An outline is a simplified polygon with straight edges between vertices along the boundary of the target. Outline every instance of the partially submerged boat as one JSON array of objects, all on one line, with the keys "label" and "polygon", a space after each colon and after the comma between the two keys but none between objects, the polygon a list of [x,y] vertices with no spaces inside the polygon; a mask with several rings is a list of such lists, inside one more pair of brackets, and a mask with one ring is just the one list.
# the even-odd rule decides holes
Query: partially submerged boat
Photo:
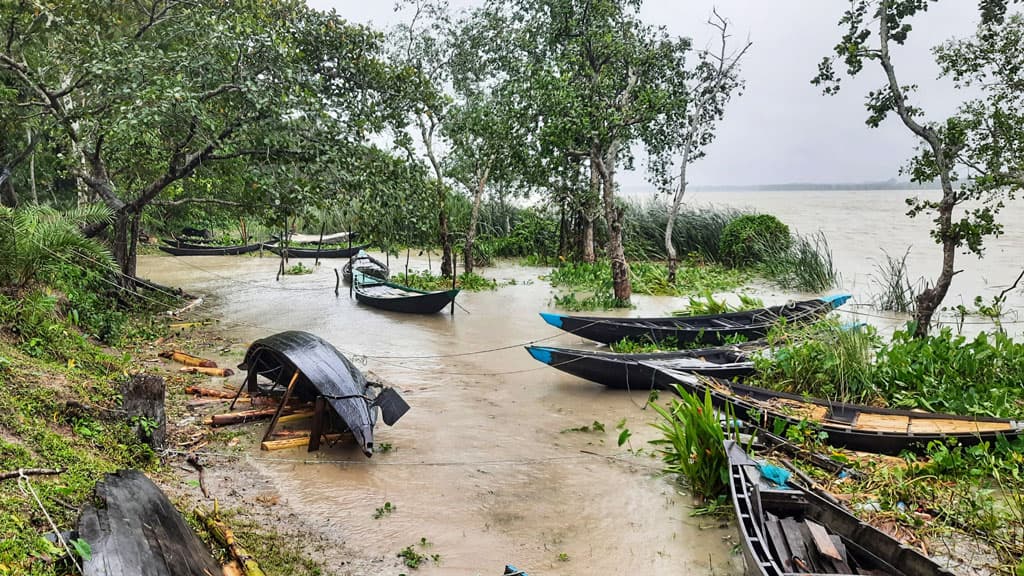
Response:
[{"label": "partially submerged boat", "polygon": [[[333,233],[321,235],[317,234],[304,234],[292,233],[287,236],[287,241],[291,244],[337,244],[345,242],[351,237],[354,239],[357,233],[341,232]],[[280,241],[281,237],[274,235],[274,238]]]},{"label": "partially submerged boat", "polygon": [[389,269],[387,264],[367,254],[364,250],[361,250],[347,262],[343,268],[342,273],[343,282],[352,283],[352,277],[353,269],[360,274],[380,280],[388,280],[389,276]]},{"label": "partially submerged boat", "polygon": [[353,273],[353,289],[358,302],[384,310],[407,313],[428,314],[435,313],[452,303],[460,290],[425,291],[363,275],[357,272]]},{"label": "partially submerged boat", "polygon": [[740,544],[745,560],[747,576],[780,576],[801,573],[840,575],[880,574],[899,576],[954,576],[949,572],[916,550],[901,544],[886,534],[861,521],[842,508],[811,491],[788,485],[776,485],[762,475],[760,465],[748,456],[738,444],[727,439],[725,447],[729,460],[730,491],[739,528]]},{"label": "partially submerged boat", "polygon": [[840,294],[760,309],[711,315],[633,318],[582,316],[572,316],[548,313],[541,313],[542,318],[549,324],[578,336],[599,342],[609,344],[625,339],[654,343],[673,342],[679,347],[689,343],[700,343],[713,346],[724,344],[730,339],[737,338],[756,339],[765,336],[772,327],[781,322],[789,324],[804,324],[819,320],[829,312],[845,303],[852,295]]},{"label": "partially submerged boat", "polygon": [[[352,434],[356,443],[366,456],[372,456],[374,427],[379,407],[383,421],[390,427],[410,408],[394,389],[369,383],[361,371],[332,345],[318,336],[303,331],[286,331],[257,340],[251,344],[239,368],[248,371],[244,387],[251,396],[268,395],[280,388],[283,392],[278,411],[268,428],[265,438],[269,438],[284,406],[292,399],[318,403],[308,444],[311,451],[318,448],[322,437],[333,427]],[[260,376],[270,381],[270,387],[260,385]],[[329,405],[329,414],[323,413]]]},{"label": "partially submerged boat", "polygon": [[160,250],[175,256],[212,256],[237,255],[249,253],[257,251],[264,247],[264,243],[259,242],[245,245],[223,246],[186,244],[183,246],[163,245],[157,246]]},{"label": "partially submerged boat", "polygon": [[808,424],[827,433],[827,444],[858,451],[894,455],[906,450],[922,452],[930,441],[954,440],[964,445],[973,445],[982,442],[994,442],[1000,435],[1010,439],[1024,435],[1024,422],[978,416],[967,416],[893,409],[804,397],[712,377],[692,374],[648,363],[653,372],[654,386],[674,391],[677,387],[702,396],[709,390],[715,408],[731,407],[738,418],[749,419],[764,428],[771,430],[776,422],[792,425]]},{"label": "partially submerged boat", "polygon": [[539,346],[526,346],[527,350],[535,360],[572,375],[616,389],[653,389],[656,385],[653,366],[657,366],[723,378],[741,378],[751,375],[756,371],[748,353],[735,346],[648,353],[617,353],[607,350],[586,350]]},{"label": "partially submerged boat", "polygon": [[294,258],[319,258],[323,259],[338,258],[348,258],[369,247],[369,244],[350,247],[332,248],[319,248],[288,246],[283,246],[279,244],[267,247],[270,251],[278,255],[286,253],[287,257]]}]

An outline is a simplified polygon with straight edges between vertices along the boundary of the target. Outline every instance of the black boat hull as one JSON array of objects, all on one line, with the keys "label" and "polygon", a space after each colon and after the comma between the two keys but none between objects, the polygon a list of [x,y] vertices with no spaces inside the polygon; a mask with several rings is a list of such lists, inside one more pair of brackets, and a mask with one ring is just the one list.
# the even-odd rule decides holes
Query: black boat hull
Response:
[{"label": "black boat hull", "polygon": [[577,377],[617,389],[650,389],[658,387],[652,366],[641,362],[657,363],[669,361],[705,359],[708,363],[689,366],[684,370],[694,373],[725,378],[742,378],[754,374],[753,362],[745,361],[745,354],[732,348],[714,348],[643,354],[622,354],[606,351],[588,351],[528,345],[527,350],[534,359]]},{"label": "black boat hull", "polygon": [[[861,521],[850,513],[813,492],[798,488],[775,488],[761,485],[757,463],[750,459],[736,443],[726,440],[725,446],[730,468],[730,490],[739,529],[741,547],[745,560],[747,576],[778,576],[806,571],[786,564],[796,555],[805,564],[813,564],[814,545],[798,532],[777,532],[767,526],[773,521],[768,517],[792,519],[797,527],[799,521],[811,520],[839,538],[848,559],[857,560],[862,570],[898,576],[954,576],[918,551],[901,544],[886,534]],[[808,546],[802,554],[791,552],[783,556],[777,552],[778,548],[788,548],[787,542],[804,542]],[[840,571],[825,569],[830,574],[854,573],[852,569]]]},{"label": "black boat hull", "polygon": [[351,258],[344,266],[342,270],[342,278],[345,283],[351,283],[353,266],[355,267],[357,272],[369,277],[386,281],[389,277],[389,270],[386,263],[380,261],[368,255],[361,251]]},{"label": "black boat hull", "polygon": [[452,303],[459,291],[455,290],[436,292],[396,298],[381,298],[362,292],[358,284],[354,288],[355,296],[358,302],[380,309],[394,312],[420,314],[431,314],[436,313]]},{"label": "black boat hull", "polygon": [[[775,422],[784,422],[788,427],[810,423],[827,434],[826,442],[832,446],[872,453],[896,455],[905,450],[920,453],[925,452],[928,442],[954,440],[967,446],[985,442],[995,442],[1000,435],[1009,439],[1024,436],[1024,422],[982,417],[973,417],[883,408],[809,398],[711,377],[686,374],[651,365],[653,384],[657,388],[675,391],[675,384],[693,394],[703,395],[710,389],[713,404],[719,409],[731,408],[737,418],[755,420],[759,426],[772,430]],[[897,432],[859,428],[861,418],[879,420],[906,419],[907,431]],[[815,406],[825,415],[819,420],[812,420],[793,411],[792,406]],[[791,409],[774,409],[768,404],[788,402]],[[912,423],[927,431],[911,432]]]},{"label": "black boat hull", "polygon": [[310,333],[298,331],[287,331],[254,341],[247,350],[244,361],[238,365],[240,369],[249,371],[251,380],[247,378],[250,393],[255,393],[255,374],[274,374],[277,382],[286,384],[294,371],[300,372],[293,397],[308,400],[323,396],[353,434],[357,444],[368,457],[373,454],[373,431],[377,416],[376,411],[370,402],[375,394],[373,388],[369,387],[365,377],[350,361],[328,342]]},{"label": "black boat hull", "polygon": [[238,246],[225,246],[217,247],[213,246],[195,247],[178,247],[165,245],[157,246],[160,250],[175,256],[214,256],[237,255],[255,252],[259,250],[264,246],[263,243],[254,243],[254,244]]},{"label": "black boat hull", "polygon": [[343,258],[348,258],[356,254],[361,250],[364,250],[370,245],[366,244],[349,248],[325,249],[318,250],[315,248],[301,248],[290,246],[286,248],[279,246],[272,246],[267,248],[272,252],[279,255],[286,250],[289,258],[318,258],[322,259]]},{"label": "black boat hull", "polygon": [[674,342],[678,346],[694,343],[699,343],[715,346],[739,339],[753,340],[765,336],[772,327],[783,321],[792,324],[802,324],[816,321],[835,308],[845,302],[848,296],[840,295],[755,310],[714,315],[647,318],[626,318],[558,315],[547,313],[540,314],[547,323],[578,336],[606,344],[618,342],[624,339],[657,343]]}]

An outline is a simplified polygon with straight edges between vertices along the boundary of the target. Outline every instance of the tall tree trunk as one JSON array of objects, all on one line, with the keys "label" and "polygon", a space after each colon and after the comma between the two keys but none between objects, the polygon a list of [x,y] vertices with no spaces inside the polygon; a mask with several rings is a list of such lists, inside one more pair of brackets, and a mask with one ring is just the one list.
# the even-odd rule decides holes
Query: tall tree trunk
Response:
[{"label": "tall tree trunk", "polygon": [[954,262],[956,251],[956,244],[951,232],[953,210],[955,206],[955,194],[948,176],[948,170],[941,170],[940,175],[943,191],[943,198],[939,206],[939,214],[937,220],[939,228],[939,236],[942,240],[942,251],[943,255],[940,273],[934,286],[925,289],[917,295],[916,300],[917,304],[913,319],[915,326],[914,336],[918,338],[927,336],[935,311],[939,308],[947,293],[954,275]]},{"label": "tall tree trunk", "polygon": [[602,185],[602,196],[604,204],[605,217],[609,228],[609,236],[607,246],[607,254],[611,261],[614,297],[621,302],[628,302],[631,297],[631,286],[628,263],[625,257],[622,239],[622,225],[623,211],[615,204],[615,166],[619,145],[616,141],[603,157],[596,142],[593,147],[591,157],[593,165],[598,168]]},{"label": "tall tree trunk", "polygon": [[450,235],[446,203],[446,195],[443,184],[439,183],[439,199],[440,207],[438,215],[439,231],[439,238],[442,250],[442,257],[441,272],[442,276],[451,277],[453,269],[452,267],[453,259],[452,245]]},{"label": "tall tree trunk", "polygon": [[[39,203],[37,191],[34,158],[34,149],[29,158],[29,170],[30,190],[33,204],[38,205]],[[27,129],[27,138],[29,146],[33,146],[33,137],[30,129]]]},{"label": "tall tree trunk", "polygon": [[562,200],[560,208],[559,233],[559,242],[558,251],[556,256],[560,258],[565,258],[567,250],[568,228],[567,230],[566,204],[564,200]]},{"label": "tall tree trunk", "polygon": [[596,260],[594,227],[594,219],[587,215],[583,215],[583,226],[581,242],[581,251],[583,261],[587,263],[594,263]]},{"label": "tall tree trunk", "polygon": [[8,176],[6,180],[0,179],[0,202],[5,206],[12,208],[16,208],[19,202],[17,193],[15,188],[14,188],[12,179]]},{"label": "tall tree trunk", "polygon": [[678,265],[678,256],[672,240],[676,218],[686,191],[686,173],[693,141],[692,128],[688,132],[689,136],[684,146],[681,162],[678,186],[673,197],[667,220],[664,238],[666,253],[668,260],[668,282],[675,284],[676,276]]},{"label": "tall tree trunk", "polygon": [[488,177],[489,169],[485,169],[478,179],[477,185],[474,191],[473,202],[468,229],[467,228],[464,249],[464,270],[467,274],[473,272],[473,250],[479,218],[480,208]]},{"label": "tall tree trunk", "polygon": [[123,209],[117,212],[114,217],[113,239],[112,243],[113,255],[122,275],[121,282],[124,286],[134,288],[134,280],[137,270],[137,248],[138,232],[141,218],[141,214],[133,210],[130,205],[126,205]]}]

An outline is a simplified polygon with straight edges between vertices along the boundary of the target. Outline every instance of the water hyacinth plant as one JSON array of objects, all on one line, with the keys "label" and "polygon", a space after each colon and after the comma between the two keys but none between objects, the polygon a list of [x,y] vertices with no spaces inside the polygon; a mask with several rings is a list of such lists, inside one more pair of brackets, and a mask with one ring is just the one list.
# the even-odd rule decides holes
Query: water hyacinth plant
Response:
[{"label": "water hyacinth plant", "polygon": [[706,390],[702,401],[698,395],[692,394],[677,385],[678,399],[673,399],[667,408],[654,403],[649,405],[661,416],[661,421],[651,424],[661,432],[663,437],[652,441],[658,448],[667,472],[679,474],[685,478],[692,493],[706,500],[712,500],[726,489],[729,483],[729,465],[723,442],[727,435],[735,435],[734,413],[728,407],[723,414],[725,428],[712,404],[710,389]]}]

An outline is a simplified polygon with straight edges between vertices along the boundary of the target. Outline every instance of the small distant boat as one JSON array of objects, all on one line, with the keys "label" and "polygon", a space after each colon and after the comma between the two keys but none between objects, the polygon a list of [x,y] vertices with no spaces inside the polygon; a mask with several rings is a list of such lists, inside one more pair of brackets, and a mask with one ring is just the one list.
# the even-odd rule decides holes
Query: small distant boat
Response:
[{"label": "small distant boat", "polygon": [[[321,237],[319,234],[301,234],[293,233],[288,235],[287,239],[290,244],[336,244],[348,241],[350,234],[353,239],[358,235],[354,232],[352,233],[346,232],[326,234]],[[277,240],[282,238],[274,234],[273,238]]]},{"label": "small distant boat", "polygon": [[786,486],[776,486],[762,476],[758,463],[751,459],[736,442],[726,440],[725,447],[729,462],[730,493],[734,504],[747,576],[780,576],[801,573],[840,575],[883,574],[897,576],[954,576],[934,561],[857,518],[845,510],[812,491]]},{"label": "small distant boat", "polygon": [[905,450],[922,452],[929,442],[953,440],[965,445],[996,441],[999,435],[1011,440],[1024,435],[1024,422],[979,416],[967,416],[893,409],[819,399],[771,390],[707,376],[696,375],[653,364],[647,364],[653,371],[654,386],[660,389],[674,390],[676,386],[701,396],[710,389],[712,403],[719,409],[729,406],[739,418],[747,419],[766,429],[772,429],[776,421],[794,426],[809,423],[827,434],[826,442],[832,446],[873,453],[896,455]]},{"label": "small distant boat", "polygon": [[366,276],[356,272],[353,275],[353,287],[356,299],[361,303],[381,309],[397,312],[425,314],[436,313],[452,302],[460,291],[459,289],[429,292]]},{"label": "small distant boat", "polygon": [[632,318],[573,316],[548,313],[541,313],[542,318],[549,324],[578,336],[599,342],[610,344],[626,339],[659,343],[673,340],[680,346],[690,343],[700,343],[713,346],[724,344],[728,338],[744,337],[750,340],[764,337],[773,326],[783,321],[792,324],[812,323],[845,303],[852,295],[841,294],[761,309],[710,315],[666,317]]},{"label": "small distant boat", "polygon": [[637,354],[617,353],[606,350],[586,350],[536,346],[527,346],[527,350],[533,358],[569,374],[616,389],[651,389],[655,383],[653,366],[657,366],[723,378],[740,378],[752,375],[755,371],[753,362],[749,359],[749,353],[734,346]]},{"label": "small distant boat", "polygon": [[343,280],[347,283],[351,283],[353,268],[357,272],[366,276],[381,280],[388,280],[389,274],[389,269],[387,264],[371,256],[361,249],[360,251],[347,262],[343,268],[342,273]]},{"label": "small distant boat", "polygon": [[278,244],[267,248],[272,252],[279,255],[286,250],[288,257],[295,258],[314,258],[318,257],[322,259],[339,258],[348,258],[369,247],[369,244],[357,246],[341,248],[322,248],[318,250],[317,248],[305,248],[290,246],[286,248]]},{"label": "small distant boat", "polygon": [[308,332],[286,331],[252,342],[238,368],[249,371],[245,383],[249,393],[254,396],[261,393],[257,380],[259,376],[267,377],[278,387],[291,387],[288,380],[294,378],[294,389],[290,398],[310,401],[322,396],[351,433],[366,456],[372,456],[374,427],[379,406],[385,423],[391,426],[408,410],[408,406],[392,388],[385,388],[378,394],[377,389],[369,384],[361,371],[356,367],[330,343]]},{"label": "small distant boat", "polygon": [[160,250],[175,256],[212,256],[237,255],[249,253],[257,251],[264,247],[264,243],[258,242],[254,244],[230,246],[200,246],[182,247],[162,245],[158,246]]}]

